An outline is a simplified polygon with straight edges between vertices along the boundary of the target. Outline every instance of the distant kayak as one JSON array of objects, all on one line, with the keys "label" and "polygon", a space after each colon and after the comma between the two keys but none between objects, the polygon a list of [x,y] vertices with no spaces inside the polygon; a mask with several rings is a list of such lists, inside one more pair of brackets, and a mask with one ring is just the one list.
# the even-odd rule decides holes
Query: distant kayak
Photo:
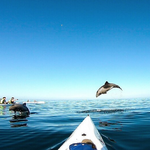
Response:
[{"label": "distant kayak", "polygon": [[93,122],[90,117],[91,116],[87,116],[76,129],[70,136],[63,144],[58,150],[107,150],[107,148],[101,136],[95,126]]},{"label": "distant kayak", "polygon": [[0,104],[0,106],[12,106],[14,104]]},{"label": "distant kayak", "polygon": [[44,104],[46,102],[42,101],[31,101],[27,102],[23,102],[26,103],[30,103],[33,104],[31,103],[36,104]]}]

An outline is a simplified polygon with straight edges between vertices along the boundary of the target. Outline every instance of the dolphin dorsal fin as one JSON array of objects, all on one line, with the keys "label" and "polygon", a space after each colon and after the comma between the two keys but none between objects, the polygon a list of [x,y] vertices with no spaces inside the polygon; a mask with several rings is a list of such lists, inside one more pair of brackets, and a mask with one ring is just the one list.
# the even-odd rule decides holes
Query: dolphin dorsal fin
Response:
[{"label": "dolphin dorsal fin", "polygon": [[23,103],[23,106],[26,106],[26,103]]},{"label": "dolphin dorsal fin", "polygon": [[108,80],[107,82],[106,80],[105,85],[108,84]]}]

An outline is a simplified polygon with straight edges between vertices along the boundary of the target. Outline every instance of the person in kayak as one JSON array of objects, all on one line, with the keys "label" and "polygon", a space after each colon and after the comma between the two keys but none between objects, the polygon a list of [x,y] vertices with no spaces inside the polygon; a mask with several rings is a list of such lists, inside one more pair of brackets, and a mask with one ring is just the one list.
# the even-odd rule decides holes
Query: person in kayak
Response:
[{"label": "person in kayak", "polygon": [[6,104],[6,97],[3,97],[0,102],[2,104]]},{"label": "person in kayak", "polygon": [[19,99],[17,99],[15,100],[13,96],[8,102],[10,104],[15,104],[15,101]]}]

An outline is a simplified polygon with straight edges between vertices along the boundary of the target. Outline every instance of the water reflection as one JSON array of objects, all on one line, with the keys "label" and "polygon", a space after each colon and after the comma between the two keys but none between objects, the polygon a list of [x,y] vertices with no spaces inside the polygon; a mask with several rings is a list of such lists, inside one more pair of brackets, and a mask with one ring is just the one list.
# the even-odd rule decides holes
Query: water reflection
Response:
[{"label": "water reflection", "polygon": [[29,115],[25,115],[25,114],[20,113],[18,114],[13,115],[11,120],[9,120],[10,122],[10,126],[13,127],[18,127],[27,126],[27,120],[28,122],[27,117],[29,117]]},{"label": "water reflection", "polygon": [[0,115],[5,115],[7,113],[5,111],[6,107],[7,106],[0,106]]}]

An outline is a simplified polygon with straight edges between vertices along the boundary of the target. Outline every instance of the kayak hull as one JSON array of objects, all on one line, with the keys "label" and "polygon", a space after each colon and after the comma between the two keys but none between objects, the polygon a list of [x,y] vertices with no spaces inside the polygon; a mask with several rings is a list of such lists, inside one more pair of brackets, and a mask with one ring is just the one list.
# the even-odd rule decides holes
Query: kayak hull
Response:
[{"label": "kayak hull", "polygon": [[44,104],[46,102],[42,101],[37,101],[35,102],[25,102],[23,103],[32,104]]},{"label": "kayak hull", "polygon": [[12,106],[14,104],[0,104],[0,106]]},{"label": "kayak hull", "polygon": [[63,144],[58,150],[71,150],[69,149],[70,145],[80,143],[92,143],[96,150],[107,150],[107,148],[101,136],[95,126],[93,122],[90,117],[91,116],[87,116],[76,129],[71,135]]}]

